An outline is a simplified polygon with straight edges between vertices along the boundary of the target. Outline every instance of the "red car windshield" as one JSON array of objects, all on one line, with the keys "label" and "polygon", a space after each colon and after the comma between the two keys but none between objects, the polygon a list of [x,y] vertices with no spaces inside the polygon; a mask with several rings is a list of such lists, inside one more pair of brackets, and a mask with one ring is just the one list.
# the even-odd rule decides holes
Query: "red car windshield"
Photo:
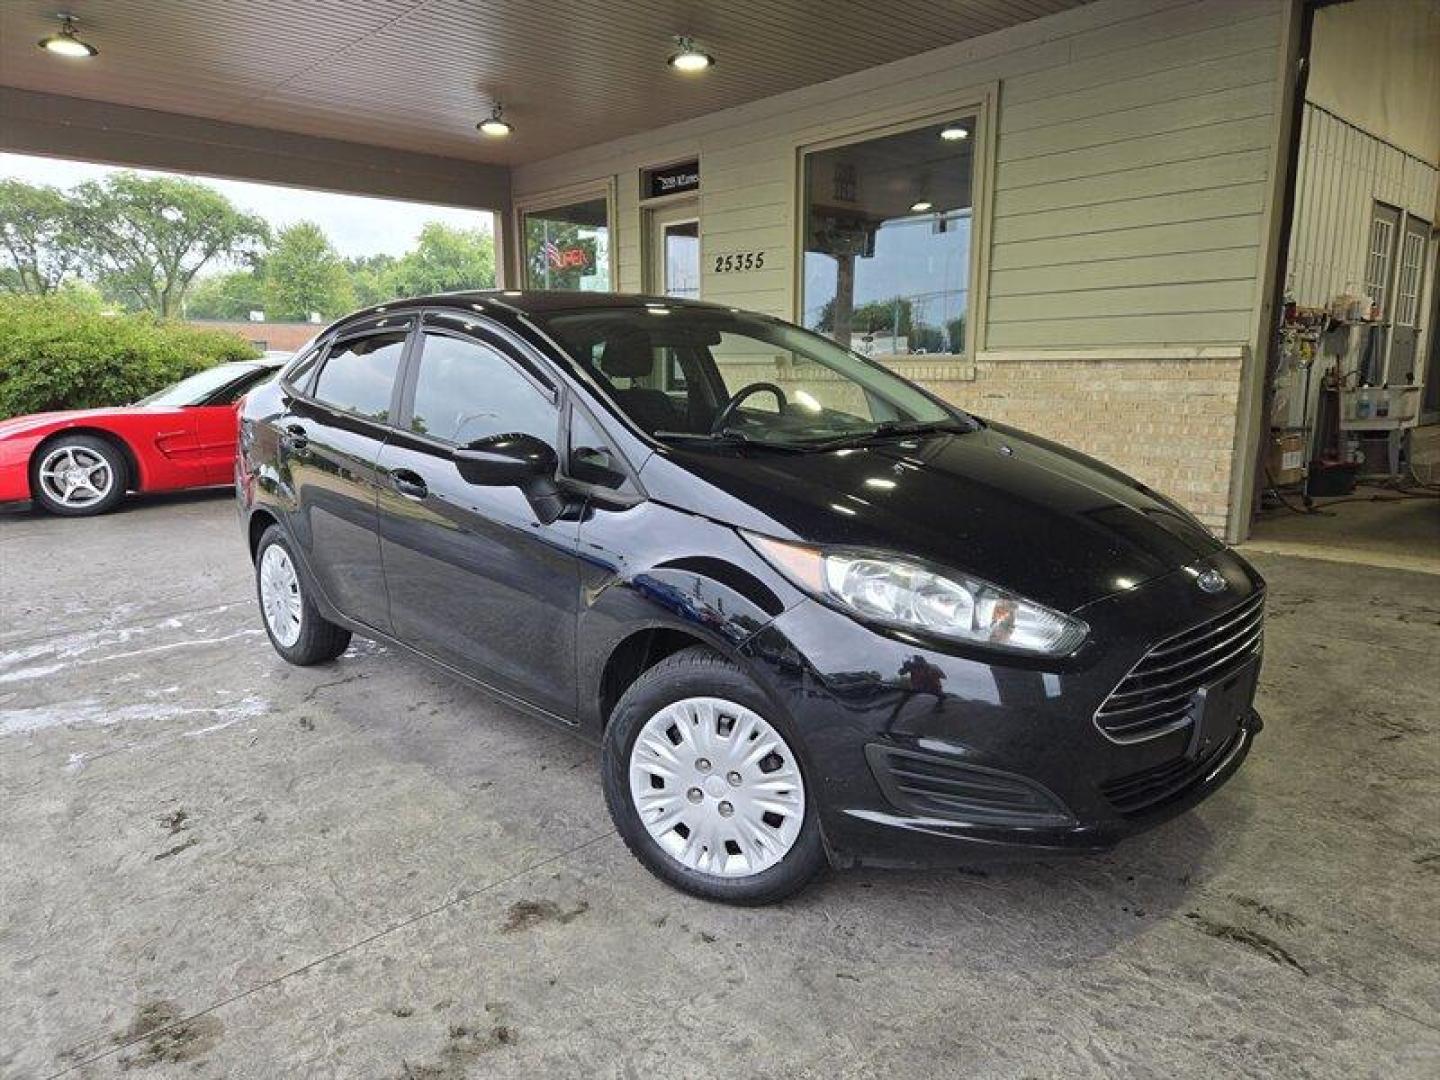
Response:
[{"label": "red car windshield", "polygon": [[177,407],[205,404],[224,404],[235,400],[273,370],[259,365],[241,362],[222,364],[197,373],[136,402],[135,405]]}]

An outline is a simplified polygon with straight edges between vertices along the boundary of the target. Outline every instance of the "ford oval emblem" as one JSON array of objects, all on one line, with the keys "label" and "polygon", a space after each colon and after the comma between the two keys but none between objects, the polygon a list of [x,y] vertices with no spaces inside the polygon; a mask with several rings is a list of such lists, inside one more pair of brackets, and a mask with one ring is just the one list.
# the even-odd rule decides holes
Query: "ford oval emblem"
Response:
[{"label": "ford oval emblem", "polygon": [[1200,573],[1196,579],[1196,583],[1205,593],[1216,594],[1222,592],[1227,588],[1227,583],[1224,577],[1218,570],[1211,568]]}]

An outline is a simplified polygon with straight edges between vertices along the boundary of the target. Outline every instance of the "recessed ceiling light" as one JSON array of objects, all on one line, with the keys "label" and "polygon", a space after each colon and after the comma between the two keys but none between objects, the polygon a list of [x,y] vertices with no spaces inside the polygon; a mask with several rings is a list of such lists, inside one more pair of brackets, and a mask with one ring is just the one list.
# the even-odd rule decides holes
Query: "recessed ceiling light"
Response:
[{"label": "recessed ceiling light", "polygon": [[966,139],[969,135],[968,129],[957,124],[951,124],[942,129],[940,133],[940,139],[947,141],[957,141]]},{"label": "recessed ceiling light", "polygon": [[67,58],[82,59],[97,56],[99,49],[77,38],[75,30],[77,21],[72,15],[61,13],[57,16],[61,21],[61,27],[59,32],[43,38],[37,43],[39,47],[53,54]]},{"label": "recessed ceiling light", "polygon": [[933,208],[933,204],[929,201],[921,200],[914,203],[910,206],[910,211],[914,213],[923,213],[929,211]]},{"label": "recessed ceiling light", "polygon": [[503,106],[500,102],[496,102],[489,117],[476,125],[477,129],[483,134],[490,137],[506,137],[514,131],[513,125],[502,118]]},{"label": "recessed ceiling light", "polygon": [[668,58],[668,64],[677,70],[686,73],[695,73],[703,71],[714,65],[715,61],[711,55],[698,48],[689,36],[677,36],[674,40],[678,50]]}]

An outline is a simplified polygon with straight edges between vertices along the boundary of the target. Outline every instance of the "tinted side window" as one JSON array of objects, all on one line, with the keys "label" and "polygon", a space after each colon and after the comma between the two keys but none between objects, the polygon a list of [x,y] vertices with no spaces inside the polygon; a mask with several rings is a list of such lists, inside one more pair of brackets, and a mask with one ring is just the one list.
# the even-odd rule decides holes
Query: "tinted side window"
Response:
[{"label": "tinted side window", "polygon": [[284,379],[291,385],[302,391],[306,390],[316,364],[323,352],[322,348],[317,346],[292,363],[284,369]]},{"label": "tinted side window", "polygon": [[223,405],[235,403],[242,396],[262,383],[267,381],[275,375],[275,368],[262,368],[247,374],[208,399],[207,404],[212,405]]},{"label": "tinted side window", "polygon": [[558,411],[550,398],[495,349],[481,342],[426,332],[420,359],[410,424],[412,431],[462,446],[486,436],[516,432],[530,433],[553,446],[557,437]]},{"label": "tinted side window", "polygon": [[338,343],[332,349],[316,382],[314,396],[326,404],[375,420],[383,421],[389,418],[392,392],[404,347],[406,336],[404,332],[371,335]]}]

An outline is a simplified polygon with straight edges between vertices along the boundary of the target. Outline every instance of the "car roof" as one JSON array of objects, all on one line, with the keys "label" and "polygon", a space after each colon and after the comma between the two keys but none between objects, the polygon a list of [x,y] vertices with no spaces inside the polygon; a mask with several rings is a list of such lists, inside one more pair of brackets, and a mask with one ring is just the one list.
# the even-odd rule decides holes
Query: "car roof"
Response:
[{"label": "car roof", "polygon": [[736,309],[722,305],[673,297],[626,293],[550,290],[509,290],[494,289],[444,293],[398,300],[364,309],[346,318],[343,323],[360,316],[394,310],[431,306],[450,307],[474,305],[526,314],[545,314],[562,311],[618,309],[632,309],[656,305],[716,312],[728,312]]}]

